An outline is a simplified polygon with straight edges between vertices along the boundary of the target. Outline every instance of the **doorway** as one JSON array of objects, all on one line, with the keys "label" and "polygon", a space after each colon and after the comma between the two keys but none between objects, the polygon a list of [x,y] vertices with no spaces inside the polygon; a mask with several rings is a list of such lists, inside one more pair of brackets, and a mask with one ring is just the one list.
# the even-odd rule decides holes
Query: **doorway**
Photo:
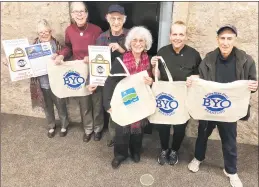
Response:
[{"label": "doorway", "polygon": [[89,16],[89,22],[90,22],[99,26],[104,31],[108,30],[109,29],[109,25],[105,18],[106,13],[107,15],[108,7],[113,4],[118,4],[124,7],[127,18],[126,22],[123,27],[130,29],[134,26],[140,26],[140,25],[144,26],[150,30],[153,38],[153,43],[151,48],[148,52],[149,55],[155,55],[157,52],[158,41],[159,25],[160,3],[161,2],[124,2],[120,1],[106,2],[93,2],[89,1],[84,3],[88,6]]}]

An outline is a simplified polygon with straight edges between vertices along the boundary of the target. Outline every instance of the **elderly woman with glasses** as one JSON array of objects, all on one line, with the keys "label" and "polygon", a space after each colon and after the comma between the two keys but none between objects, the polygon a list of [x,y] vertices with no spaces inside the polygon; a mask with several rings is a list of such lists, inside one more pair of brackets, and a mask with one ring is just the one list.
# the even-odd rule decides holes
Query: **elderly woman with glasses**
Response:
[{"label": "elderly woman with glasses", "polygon": [[[65,32],[65,46],[63,50],[52,56],[56,64],[60,64],[63,60],[63,59],[69,57],[72,53],[73,60],[83,60],[88,64],[88,45],[96,45],[96,39],[98,38],[102,31],[99,27],[91,23],[87,22],[88,15],[88,11],[86,5],[82,2],[72,2],[70,5],[70,11],[73,23],[69,26],[67,28]],[[89,86],[88,88],[93,94],[87,96],[77,97],[73,98],[79,103],[82,122],[84,127],[85,132],[83,138],[83,142],[88,142],[91,138],[92,133],[94,132],[94,140],[99,141],[101,138],[101,132],[103,128],[103,113],[99,110],[102,110],[102,96],[101,92],[98,92],[98,88],[95,92],[95,86]],[[64,129],[65,131],[68,129]]]},{"label": "elderly woman with glasses", "polygon": [[[48,75],[45,75],[34,78],[31,78],[30,86],[32,105],[33,109],[37,106],[39,106],[43,107],[47,120],[49,128],[48,133],[48,137],[50,138],[54,137],[55,133],[56,126],[55,122],[54,105],[56,106],[61,123],[61,129],[66,129],[68,125],[68,121],[66,104],[66,100],[64,99],[59,98],[54,95],[50,87]],[[50,26],[48,22],[44,19],[38,22],[37,27],[38,36],[35,40],[34,44],[36,44],[44,42],[50,42],[52,49],[54,53],[61,49],[61,45],[59,43],[52,35],[51,27]],[[60,134],[61,137],[65,136],[64,132],[61,131]]]},{"label": "elderly woman with glasses", "polygon": [[[145,83],[149,85],[153,83],[150,61],[149,57],[146,51],[150,49],[152,44],[152,36],[149,30],[141,26],[133,27],[129,32],[125,40],[125,47],[127,48],[127,52],[126,52],[120,57],[131,75],[138,73],[142,71],[147,70],[150,76],[143,78]],[[123,127],[118,124],[115,125],[114,159],[113,159],[111,164],[114,169],[119,167],[122,161],[124,161],[128,156],[128,149],[130,149],[131,156],[134,162],[140,162],[140,153],[142,145],[142,141],[143,133],[144,128],[148,123],[147,119],[144,119]],[[110,103],[114,90],[118,82],[125,77],[121,77],[109,76],[106,81],[104,87],[103,97],[104,101],[104,107],[107,112],[111,113],[112,109]],[[113,66],[111,70],[111,74],[124,73],[124,69],[117,59],[116,59]]]}]

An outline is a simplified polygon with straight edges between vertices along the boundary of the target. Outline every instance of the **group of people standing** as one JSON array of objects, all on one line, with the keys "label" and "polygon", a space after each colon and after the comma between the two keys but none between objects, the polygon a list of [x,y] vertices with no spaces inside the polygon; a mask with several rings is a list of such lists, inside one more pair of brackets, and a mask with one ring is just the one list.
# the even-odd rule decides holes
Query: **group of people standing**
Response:
[{"label": "group of people standing", "polygon": [[[122,27],[126,21],[125,9],[119,5],[111,5],[108,9],[106,19],[110,26],[109,30],[104,32],[97,26],[88,22],[88,10],[86,6],[83,2],[72,2],[70,5],[70,12],[73,23],[65,30],[65,46],[62,48],[57,40],[52,36],[51,29],[47,21],[43,20],[38,23],[38,37],[34,43],[46,42],[50,42],[54,53],[53,57],[53,61],[56,65],[60,65],[65,60],[72,56],[73,60],[82,60],[88,64],[88,45],[94,45],[109,46],[111,49],[111,74],[125,73],[123,68],[117,57],[119,57],[132,75],[142,71],[147,70],[149,76],[142,78],[146,85],[152,86],[154,75],[158,76],[160,80],[168,81],[167,75],[161,63],[159,63],[159,72],[155,71],[155,67],[159,60],[159,57],[162,56],[172,76],[174,81],[186,81],[186,85],[190,88],[193,79],[199,77],[203,79],[223,83],[232,82],[236,80],[249,80],[248,88],[253,92],[257,91],[258,83],[256,80],[256,72],[255,63],[251,56],[233,45],[237,36],[237,29],[232,25],[223,25],[217,32],[217,36],[218,48],[207,54],[203,60],[197,50],[185,44],[187,39],[186,32],[187,28],[184,22],[178,21],[172,24],[170,34],[170,40],[171,44],[163,47],[158,51],[156,56],[151,57],[146,53],[152,47],[152,36],[149,30],[142,26],[136,26],[129,30]],[[207,121],[199,121],[198,136],[196,143],[194,158],[188,166],[189,170],[193,172],[198,172],[200,163],[205,159],[206,148],[208,139],[214,129],[217,125],[221,139],[225,166],[223,171],[230,179],[231,186],[240,187],[242,183],[237,174],[237,150],[236,146],[237,126],[237,122],[232,123]],[[81,117],[84,129],[83,142],[89,142],[93,134],[94,140],[98,141],[101,139],[104,122],[104,117],[113,111],[110,104],[114,89],[118,83],[125,76],[109,76],[106,81],[104,86],[87,85],[88,89],[91,95],[73,98],[79,103]],[[143,136],[144,127],[148,124],[148,120],[144,119],[123,127],[116,123],[109,117],[109,139],[107,143],[108,146],[114,146],[114,158],[111,164],[114,169],[119,167],[122,162],[128,157],[129,152],[134,162],[139,162]],[[50,138],[54,137],[56,130],[54,110],[55,103],[61,123],[60,136],[66,136],[68,129],[68,121],[66,103],[66,99],[57,98],[50,89],[48,75],[43,76],[31,79],[31,92],[33,106],[43,106],[49,126],[48,137]],[[178,152],[185,135],[185,131],[188,121],[184,124],[173,125],[169,124],[165,125],[157,124],[161,146],[161,151],[156,161],[162,165],[166,163],[173,165],[177,164],[178,160]],[[169,142],[171,126],[174,130],[173,139],[172,143]]]}]

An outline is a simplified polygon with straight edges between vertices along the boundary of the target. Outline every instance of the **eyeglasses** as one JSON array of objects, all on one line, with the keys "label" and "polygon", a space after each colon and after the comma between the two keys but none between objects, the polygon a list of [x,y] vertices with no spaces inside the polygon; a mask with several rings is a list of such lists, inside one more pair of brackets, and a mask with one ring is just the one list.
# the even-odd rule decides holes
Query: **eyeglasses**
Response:
[{"label": "eyeglasses", "polygon": [[85,14],[87,12],[85,10],[81,10],[79,11],[72,11],[73,14],[78,14],[76,15],[81,14]]},{"label": "eyeglasses", "polygon": [[110,19],[113,23],[114,22],[117,20],[118,22],[122,22],[123,20],[123,18],[119,17],[110,17]]},{"label": "eyeglasses", "polygon": [[134,39],[131,41],[134,45],[135,44],[138,42],[143,45],[144,43],[145,45],[145,40],[143,39],[138,39],[140,40],[136,39]]},{"label": "eyeglasses", "polygon": [[38,33],[40,36],[46,35],[50,33],[50,31],[42,31]]}]

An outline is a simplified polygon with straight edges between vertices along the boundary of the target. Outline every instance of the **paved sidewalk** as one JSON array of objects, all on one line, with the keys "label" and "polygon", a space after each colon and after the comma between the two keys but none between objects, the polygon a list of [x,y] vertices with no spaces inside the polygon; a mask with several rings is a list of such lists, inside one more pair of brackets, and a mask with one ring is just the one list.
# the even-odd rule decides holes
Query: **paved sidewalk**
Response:
[{"label": "paved sidewalk", "polygon": [[[192,173],[188,171],[187,166],[188,162],[192,159],[194,150],[195,138],[190,138],[186,137],[180,150],[180,160],[176,166],[171,166],[167,165],[161,166],[155,161],[160,150],[157,131],[153,131],[153,135],[145,135],[143,145],[143,152],[140,163],[137,164],[129,159],[116,170],[112,169],[110,164],[113,157],[113,148],[108,148],[106,145],[107,132],[99,143],[92,140],[88,143],[82,142],[83,130],[80,124],[72,124],[66,137],[59,137],[58,133],[54,138],[50,139],[47,136],[47,127],[44,119],[15,115],[1,114],[1,186],[5,187],[107,187],[141,187],[140,178],[143,174],[151,174],[154,179],[153,187],[230,187],[228,179],[222,172],[223,165],[223,161],[220,141],[209,141],[208,145],[206,161],[202,164],[199,173]],[[238,163],[239,175],[245,187],[258,187],[258,146],[238,144]]]}]

